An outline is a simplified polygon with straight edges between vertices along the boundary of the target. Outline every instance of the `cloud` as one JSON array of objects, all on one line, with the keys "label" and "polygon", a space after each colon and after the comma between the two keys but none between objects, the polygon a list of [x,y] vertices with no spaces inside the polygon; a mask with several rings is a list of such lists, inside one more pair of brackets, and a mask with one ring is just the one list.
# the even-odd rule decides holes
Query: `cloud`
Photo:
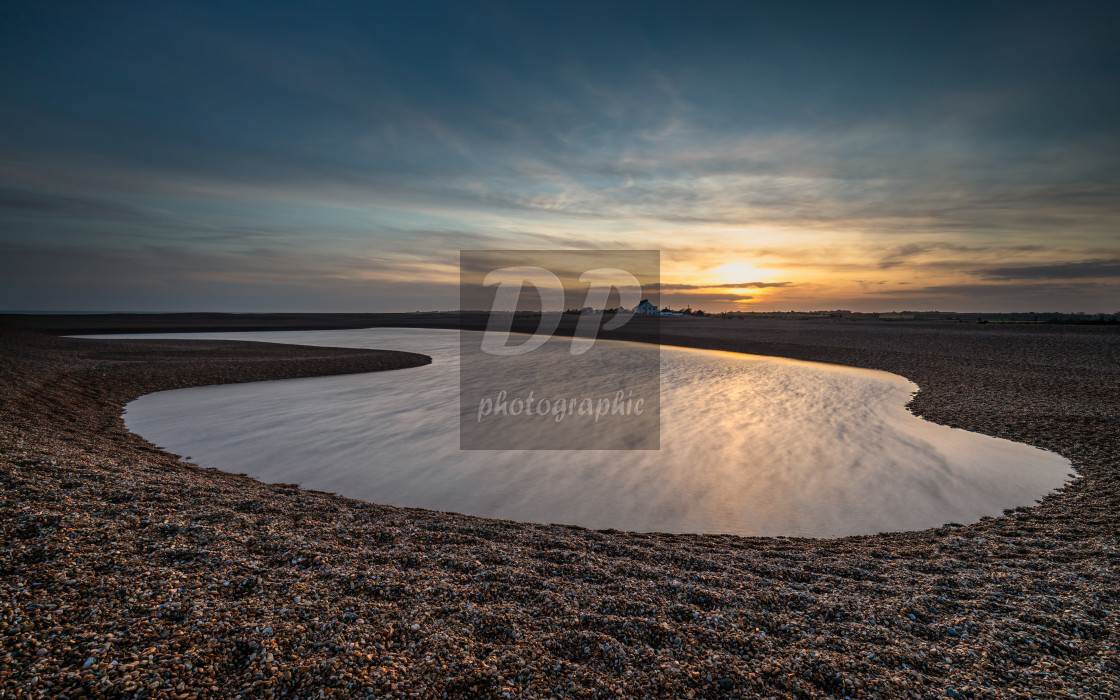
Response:
[{"label": "cloud", "polygon": [[901,289],[900,288],[865,291],[857,298],[836,298],[839,307],[867,311],[912,310],[932,310],[966,312],[1034,311],[1039,312],[1061,311],[1074,309],[1094,313],[1113,313],[1120,309],[1120,284],[1065,282],[1038,282],[1025,285],[1020,283],[990,284],[963,283],[959,284],[943,284]]},{"label": "cloud", "polygon": [[242,311],[265,312],[298,311],[405,311],[457,308],[458,279],[440,280],[421,264],[408,265],[397,262],[381,266],[371,260],[281,255],[260,251],[237,254],[201,254],[179,249],[153,248],[119,251],[91,247],[57,248],[20,248],[0,245],[0,308],[7,310],[139,311]]},{"label": "cloud", "polygon": [[117,202],[91,198],[62,196],[50,193],[4,188],[0,188],[0,210],[55,215],[112,220],[148,218],[148,214],[135,207]]},{"label": "cloud", "polygon": [[879,268],[888,269],[903,265],[911,264],[918,258],[934,253],[956,254],[947,261],[937,261],[959,266],[963,260],[976,259],[977,256],[986,256],[993,255],[1004,256],[1015,254],[1045,252],[1049,249],[1043,245],[972,245],[933,241],[915,241],[898,247],[881,258],[878,263]]},{"label": "cloud", "polygon": [[1086,279],[1120,278],[1120,259],[1098,259],[1047,265],[991,268],[979,271],[981,277],[993,280],[1053,280]]},{"label": "cloud", "polygon": [[676,309],[688,306],[694,308],[711,310],[713,307],[720,308],[732,307],[745,304],[756,298],[750,295],[738,295],[732,296],[716,294],[701,294],[682,295],[663,294],[660,300],[662,307],[668,307]]},{"label": "cloud", "polygon": [[1115,301],[1120,301],[1115,295],[1120,291],[1120,286],[1070,282],[1062,283],[1023,285],[1018,283],[1006,284],[982,284],[968,283],[935,285],[916,287],[869,290],[864,293],[871,296],[919,297],[971,299],[976,298],[1002,298],[1013,299],[1016,295],[1023,296],[1057,296],[1084,295],[1088,297],[1107,296],[1112,295]]},{"label": "cloud", "polygon": [[[1120,194],[1115,61],[1109,64],[1115,11],[1040,9],[1012,17],[988,8],[817,9],[807,21],[791,8],[599,7],[590,14],[578,6],[523,3],[481,11],[452,5],[384,11],[360,5],[320,12],[281,11],[268,17],[201,5],[97,9],[43,4],[21,10],[21,22],[0,27],[0,55],[18,67],[0,90],[0,245],[54,252],[62,262],[91,254],[90,266],[123,270],[120,280],[167,272],[156,251],[201,275],[245,273],[246,284],[301,286],[300,260],[313,280],[407,276],[441,286],[454,274],[460,248],[661,248],[672,262],[750,256],[745,243],[773,254],[755,267],[779,268],[784,282],[707,285],[682,277],[663,291],[715,295],[708,303],[739,303],[726,289],[774,289],[767,300],[829,293],[828,279],[938,275],[933,282],[1112,278]],[[40,261],[41,288],[64,287],[63,268]],[[125,268],[126,253],[149,272]]]}]

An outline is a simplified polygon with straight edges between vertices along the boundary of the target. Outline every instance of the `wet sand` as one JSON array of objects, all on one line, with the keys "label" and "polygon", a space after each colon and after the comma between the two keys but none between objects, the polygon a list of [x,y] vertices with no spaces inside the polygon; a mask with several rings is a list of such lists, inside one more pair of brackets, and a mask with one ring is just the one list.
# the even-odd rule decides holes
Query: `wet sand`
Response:
[{"label": "wet sand", "polygon": [[[375,505],[195,467],[127,432],[119,414],[126,402],[151,391],[224,382],[386,369],[424,362],[417,356],[240,343],[74,340],[6,330],[0,337],[0,473],[2,477],[0,581],[0,694],[15,696],[354,697],[386,695],[532,697],[805,697],[1114,697],[1118,694],[1120,567],[1120,335],[1110,328],[697,319],[667,319],[659,332],[664,343],[829,361],[896,372],[922,387],[911,408],[929,420],[1050,449],[1070,459],[1080,478],[1041,502],[970,526],[830,540],[639,534],[517,523]],[[643,339],[639,327],[623,338]]]}]

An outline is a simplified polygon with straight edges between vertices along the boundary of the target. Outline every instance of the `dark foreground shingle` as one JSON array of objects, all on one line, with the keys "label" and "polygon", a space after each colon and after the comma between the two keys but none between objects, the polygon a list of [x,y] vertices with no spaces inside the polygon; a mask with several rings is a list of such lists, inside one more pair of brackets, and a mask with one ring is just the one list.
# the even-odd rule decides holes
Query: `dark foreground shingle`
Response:
[{"label": "dark foreground shingle", "polygon": [[778,354],[885,369],[905,375],[923,387],[912,408],[932,420],[1050,448],[1070,458],[1082,477],[1039,505],[965,527],[830,540],[636,534],[523,524],[374,505],[191,466],[126,431],[120,415],[126,402],[151,391],[221,382],[386,369],[424,362],[418,355],[207,341],[88,341],[5,332],[0,337],[0,695],[14,697],[378,697],[382,696],[483,697],[1117,697],[1120,497],[1120,338],[1114,333],[886,328],[687,319],[662,331],[671,342]]}]

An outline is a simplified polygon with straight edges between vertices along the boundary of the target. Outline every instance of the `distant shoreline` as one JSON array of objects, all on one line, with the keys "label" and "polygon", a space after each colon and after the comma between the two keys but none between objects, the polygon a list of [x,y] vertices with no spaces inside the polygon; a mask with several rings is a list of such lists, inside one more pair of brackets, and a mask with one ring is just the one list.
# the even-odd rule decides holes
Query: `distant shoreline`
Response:
[{"label": "distant shoreline", "polygon": [[[376,313],[233,313],[199,312],[165,313],[34,312],[0,313],[0,326],[10,326],[62,335],[116,333],[252,332],[257,331],[354,329],[370,327],[402,327],[482,329],[486,320],[483,312],[442,312]],[[817,313],[813,312],[767,313],[758,312],[722,318],[718,315],[705,317],[756,324],[777,321],[801,321],[814,324],[888,324],[904,326],[953,325],[1098,326],[1115,329],[1120,327],[1120,314],[1081,314],[977,313],[969,314],[930,312],[902,315],[895,313],[874,314],[839,312]],[[665,323],[686,323],[697,319],[687,316],[660,318]],[[639,316],[629,323],[631,327],[648,328],[650,321]],[[561,329],[574,327],[575,314],[565,314]],[[530,325],[528,321],[521,321],[524,328]]]}]

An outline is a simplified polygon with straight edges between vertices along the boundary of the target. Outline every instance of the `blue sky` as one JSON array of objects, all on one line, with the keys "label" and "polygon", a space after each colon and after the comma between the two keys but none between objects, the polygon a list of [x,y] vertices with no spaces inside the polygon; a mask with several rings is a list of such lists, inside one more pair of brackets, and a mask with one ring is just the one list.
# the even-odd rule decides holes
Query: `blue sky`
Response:
[{"label": "blue sky", "polygon": [[1120,302],[1120,11],[1105,3],[834,4],[652,3],[223,3],[6,3],[0,28],[0,309],[396,311],[456,307],[459,249],[660,248],[669,303],[714,309],[901,309],[1118,311]]}]

